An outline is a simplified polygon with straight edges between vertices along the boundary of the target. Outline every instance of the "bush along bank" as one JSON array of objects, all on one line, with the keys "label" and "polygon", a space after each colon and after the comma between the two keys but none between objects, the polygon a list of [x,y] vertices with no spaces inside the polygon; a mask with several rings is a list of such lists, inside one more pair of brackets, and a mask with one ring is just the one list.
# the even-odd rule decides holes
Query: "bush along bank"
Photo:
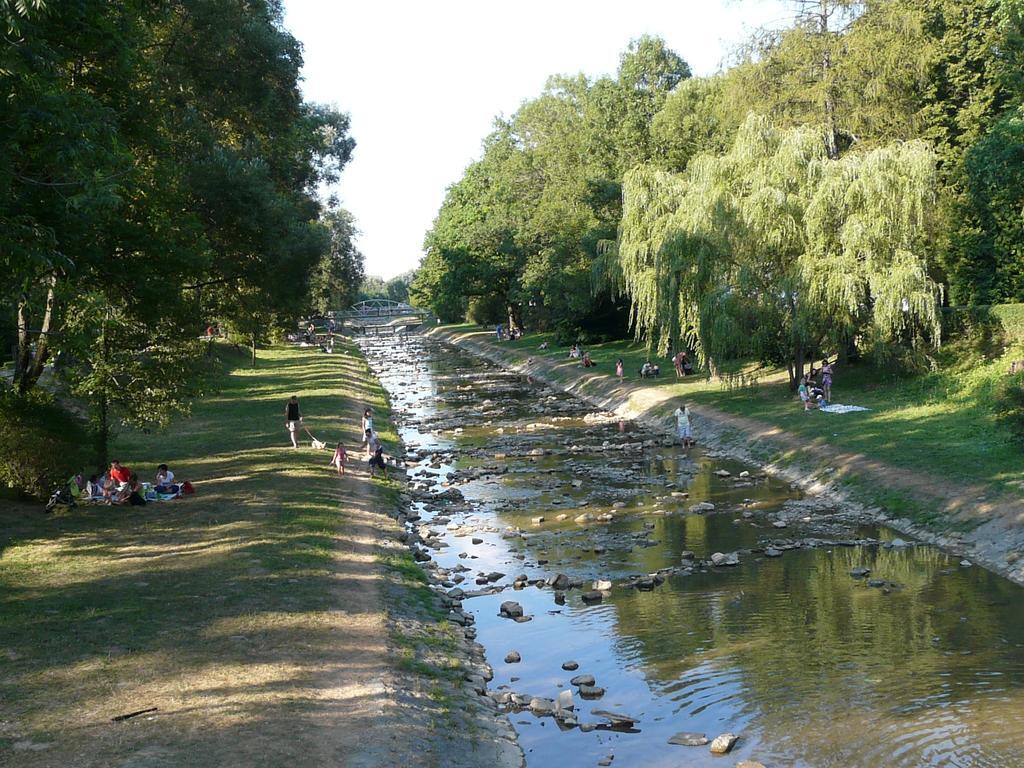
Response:
[{"label": "bush along bank", "polygon": [[543,356],[530,356],[528,350],[492,342],[492,332],[437,327],[427,330],[427,335],[463,348],[496,363],[573,394],[595,406],[632,420],[659,434],[673,435],[672,411],[684,400],[690,404],[698,440],[704,448],[753,464],[850,513],[861,513],[874,521],[974,562],[1019,584],[1024,584],[1024,527],[1015,521],[1024,518],[1024,499],[1004,495],[948,477],[937,477],[841,450],[819,439],[809,441],[764,421],[726,413],[705,402],[697,405],[670,386],[649,387],[629,381],[621,382],[608,371],[600,373],[564,365]]}]

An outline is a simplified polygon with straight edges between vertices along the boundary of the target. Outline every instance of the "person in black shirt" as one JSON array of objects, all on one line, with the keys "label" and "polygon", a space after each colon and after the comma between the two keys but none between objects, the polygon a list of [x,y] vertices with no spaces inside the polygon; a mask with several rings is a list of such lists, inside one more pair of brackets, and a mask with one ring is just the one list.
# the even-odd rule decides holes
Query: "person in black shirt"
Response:
[{"label": "person in black shirt", "polygon": [[285,412],[286,416],[286,428],[288,429],[293,448],[297,449],[298,445],[297,432],[302,422],[302,418],[300,410],[298,398],[293,395],[289,400],[286,406]]}]

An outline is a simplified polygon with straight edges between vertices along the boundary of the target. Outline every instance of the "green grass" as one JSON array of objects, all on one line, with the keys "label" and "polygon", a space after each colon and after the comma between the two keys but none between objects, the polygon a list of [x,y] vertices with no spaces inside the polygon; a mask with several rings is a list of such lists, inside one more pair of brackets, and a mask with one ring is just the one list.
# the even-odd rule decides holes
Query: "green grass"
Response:
[{"label": "green grass", "polygon": [[[896,467],[918,471],[950,481],[984,485],[996,491],[1020,491],[1010,484],[1024,480],[1024,452],[1005,427],[997,422],[992,406],[992,392],[1013,359],[1024,358],[1024,350],[1019,344],[988,357],[964,341],[952,344],[935,356],[936,369],[919,376],[887,376],[868,364],[837,366],[833,388],[833,401],[867,407],[871,412],[839,415],[804,411],[789,388],[783,371],[736,363],[726,369],[727,383],[708,381],[703,375],[676,380],[670,361],[661,359],[662,377],[640,381],[636,372],[648,354],[643,346],[626,340],[586,346],[598,364],[595,372],[613,377],[615,359],[623,357],[627,379],[649,388],[669,388],[666,394],[713,406],[729,413],[758,419],[812,442],[817,440],[842,450],[858,453]],[[554,367],[555,377],[563,383],[580,377],[584,371],[575,361],[566,360],[567,347],[556,347],[552,333],[537,333],[514,342],[502,342],[497,346],[521,361],[540,358]],[[496,345],[493,333],[471,325],[445,326],[454,332],[477,333],[476,339]],[[547,340],[550,349],[538,349]]]},{"label": "green grass", "polygon": [[[346,640],[345,590],[368,576],[362,542],[350,536],[350,513],[370,511],[372,500],[352,494],[357,478],[338,479],[327,465],[331,453],[311,450],[307,437],[301,450],[292,450],[283,424],[286,397],[298,394],[309,431],[332,445],[341,439],[353,453],[359,444],[359,417],[365,404],[375,407],[385,440],[395,440],[384,395],[350,345],[341,345],[332,357],[290,347],[264,351],[255,370],[224,346],[224,369],[216,392],[196,403],[193,414],[160,434],[121,434],[112,452],[147,480],[161,461],[197,487],[194,497],[137,508],[92,506],[44,517],[37,505],[6,504],[0,511],[0,720],[5,740],[32,745],[14,755],[19,766],[119,765],[155,746],[194,766],[236,766],[270,762],[302,764],[296,755],[316,755],[317,729],[302,730],[322,713],[317,692],[326,670],[343,668],[358,648]],[[155,705],[161,714],[127,729],[111,727],[111,716]],[[0,746],[0,764],[12,756]]]}]

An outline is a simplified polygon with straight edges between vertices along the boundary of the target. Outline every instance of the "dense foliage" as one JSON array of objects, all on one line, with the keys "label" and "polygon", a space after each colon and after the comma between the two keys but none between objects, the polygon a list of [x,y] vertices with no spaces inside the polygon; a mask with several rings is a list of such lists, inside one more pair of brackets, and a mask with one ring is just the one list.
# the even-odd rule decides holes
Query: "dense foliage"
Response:
[{"label": "dense foliage", "polygon": [[731,67],[708,78],[693,78],[684,60],[656,38],[640,38],[623,55],[616,77],[558,76],[507,120],[498,121],[479,158],[451,188],[425,241],[426,255],[412,287],[412,297],[444,318],[562,329],[564,338],[584,336],[600,326],[624,336],[629,327],[654,348],[682,339],[707,358],[741,355],[788,366],[796,379],[807,356],[861,351],[884,356],[940,341],[940,304],[995,303],[1024,299],[1021,211],[1024,207],[1024,1],[1010,0],[794,0],[792,22],[782,29],[760,30],[737,52]]},{"label": "dense foliage", "polygon": [[279,0],[77,0],[73,2],[17,2],[0,3],[7,33],[0,47],[0,83],[5,107],[0,118],[0,267],[0,303],[5,333],[16,344],[14,392],[27,399],[55,359],[55,385],[88,399],[103,453],[110,428],[117,423],[160,424],[189,404],[202,351],[196,340],[210,322],[239,333],[254,346],[270,330],[333,293],[348,291],[361,279],[361,262],[345,237],[352,224],[342,211],[323,211],[316,189],[337,179],[353,148],[347,115],[304,102],[299,92],[300,46],[282,27]]}]

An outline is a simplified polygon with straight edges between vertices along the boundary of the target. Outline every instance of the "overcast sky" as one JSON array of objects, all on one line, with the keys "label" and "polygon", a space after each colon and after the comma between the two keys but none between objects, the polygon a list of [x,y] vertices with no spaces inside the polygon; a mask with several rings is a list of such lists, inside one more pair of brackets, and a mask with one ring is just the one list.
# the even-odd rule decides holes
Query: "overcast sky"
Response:
[{"label": "overcast sky", "polygon": [[754,26],[780,24],[787,16],[785,0],[520,0],[515,5],[483,0],[436,0],[432,2],[331,2],[323,0],[286,0],[285,26],[304,44],[304,94],[308,100],[330,104],[349,113],[357,149],[334,191],[356,218],[368,274],[389,278],[416,267],[422,256],[422,241],[444,197],[446,187],[459,179],[466,166],[480,155],[481,143],[497,115],[513,113],[524,100],[537,96],[550,74],[583,72],[592,77],[613,73],[629,41],[644,34],[660,35],[700,76],[718,70],[731,50]]}]

